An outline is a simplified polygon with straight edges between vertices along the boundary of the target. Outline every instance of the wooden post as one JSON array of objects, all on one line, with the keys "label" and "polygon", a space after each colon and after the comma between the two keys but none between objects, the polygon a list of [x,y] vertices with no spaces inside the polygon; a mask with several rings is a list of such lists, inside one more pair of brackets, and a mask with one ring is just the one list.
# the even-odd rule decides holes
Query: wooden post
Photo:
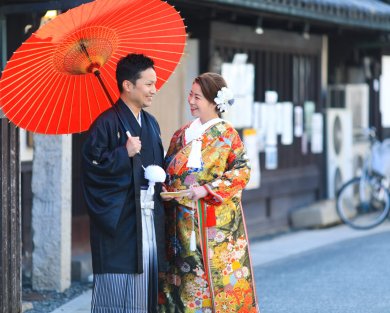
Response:
[{"label": "wooden post", "polygon": [[[14,125],[9,123],[0,110],[0,199],[1,203],[0,210],[0,313],[21,313],[21,218],[19,202],[19,131]],[[0,13],[0,58],[1,64],[0,69],[3,69],[7,58],[6,23],[6,19],[4,15]]]},{"label": "wooden post", "polygon": [[0,223],[0,313],[17,313],[21,312],[21,221],[19,201],[19,141],[18,136],[19,130],[4,118],[0,118],[0,138],[1,142],[0,149],[0,194],[1,200]]}]

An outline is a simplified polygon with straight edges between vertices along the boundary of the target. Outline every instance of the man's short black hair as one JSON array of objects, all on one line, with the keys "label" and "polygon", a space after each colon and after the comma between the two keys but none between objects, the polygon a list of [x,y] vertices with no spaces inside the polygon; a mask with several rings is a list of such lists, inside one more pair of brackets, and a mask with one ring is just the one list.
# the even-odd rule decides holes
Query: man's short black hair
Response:
[{"label": "man's short black hair", "polygon": [[140,78],[140,73],[145,70],[149,68],[154,68],[154,61],[150,58],[142,54],[137,54],[133,53],[129,54],[118,61],[116,71],[116,78],[119,91],[122,92],[123,90],[122,84],[125,79],[131,82],[135,85],[138,78]]}]

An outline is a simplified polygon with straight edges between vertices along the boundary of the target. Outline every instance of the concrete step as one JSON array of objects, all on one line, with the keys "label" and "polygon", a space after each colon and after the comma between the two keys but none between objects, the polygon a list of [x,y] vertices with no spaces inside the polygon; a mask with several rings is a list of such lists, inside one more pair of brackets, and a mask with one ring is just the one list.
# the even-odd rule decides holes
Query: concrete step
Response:
[{"label": "concrete step", "polygon": [[337,213],[336,208],[335,199],[325,199],[304,207],[299,208],[295,210],[290,213],[290,220],[292,228],[298,228],[296,229],[307,228],[316,228],[325,227],[341,223],[340,219]]}]

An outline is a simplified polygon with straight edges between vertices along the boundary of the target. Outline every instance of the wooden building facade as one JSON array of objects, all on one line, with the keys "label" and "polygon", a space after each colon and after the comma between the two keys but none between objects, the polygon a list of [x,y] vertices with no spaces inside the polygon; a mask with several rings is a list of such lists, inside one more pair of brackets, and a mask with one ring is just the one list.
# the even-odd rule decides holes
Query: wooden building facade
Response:
[{"label": "wooden building facade", "polygon": [[[304,39],[301,35],[278,30],[267,30],[260,36],[254,32],[251,27],[211,21],[210,38],[211,51],[216,51],[225,62],[231,62],[235,53],[247,53],[249,62],[255,65],[255,101],[264,102],[265,91],[274,90],[278,92],[278,102],[290,101],[297,105],[303,106],[304,101],[310,100],[316,103],[316,111],[320,112],[323,107],[321,100],[321,73],[327,69],[322,67],[322,58],[324,46],[323,37],[313,35],[310,41]],[[324,155],[305,154],[301,152],[302,138],[295,138],[292,145],[285,146],[281,144],[279,136],[278,153],[278,170],[265,170],[265,160],[264,153],[260,153],[261,184],[260,188],[244,192],[244,205],[249,232],[254,236],[260,236],[268,233],[288,229],[290,210],[313,202],[321,198],[324,193],[324,185],[321,179],[321,169],[324,165]]]},{"label": "wooden building facade", "polygon": [[[244,1],[208,0],[197,1],[187,0],[172,1],[185,19],[190,37],[199,40],[199,72],[214,70],[215,54],[219,59],[217,63],[232,62],[235,53],[244,53],[248,55],[248,62],[255,65],[255,80],[254,101],[264,102],[265,90],[277,90],[280,101],[291,101],[294,105],[303,107],[305,101],[315,102],[315,112],[323,113],[326,120],[327,100],[327,89],[328,85],[349,83],[347,72],[350,67],[356,67],[363,71],[363,58],[369,58],[373,76],[363,78],[370,88],[370,106],[369,125],[377,127],[380,136],[382,132],[380,117],[378,90],[374,87],[380,76],[380,57],[388,43],[383,41],[383,35],[388,32],[390,6],[384,1],[370,1],[369,7],[364,3],[344,1],[334,3],[318,0],[307,1],[295,0]],[[327,197],[327,165],[326,144],[327,134],[324,126],[324,152],[320,154],[310,153],[310,146],[303,147],[302,137],[294,137],[293,145],[283,146],[278,137],[278,169],[269,171],[264,167],[265,152],[260,152],[261,185],[258,189],[246,191],[244,195],[244,207],[248,222],[249,233],[254,237],[288,229],[290,225],[289,217],[294,210]],[[255,32],[258,27],[262,27],[261,36]]]}]

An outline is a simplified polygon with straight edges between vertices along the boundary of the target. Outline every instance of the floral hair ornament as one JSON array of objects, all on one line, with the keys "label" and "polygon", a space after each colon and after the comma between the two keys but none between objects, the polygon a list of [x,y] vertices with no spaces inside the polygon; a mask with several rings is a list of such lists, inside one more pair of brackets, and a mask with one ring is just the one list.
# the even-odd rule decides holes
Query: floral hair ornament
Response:
[{"label": "floral hair ornament", "polygon": [[226,87],[222,87],[221,90],[218,91],[217,96],[214,100],[217,105],[218,110],[222,113],[226,111],[227,111],[228,105],[233,105],[234,101],[233,93],[230,89]]}]

